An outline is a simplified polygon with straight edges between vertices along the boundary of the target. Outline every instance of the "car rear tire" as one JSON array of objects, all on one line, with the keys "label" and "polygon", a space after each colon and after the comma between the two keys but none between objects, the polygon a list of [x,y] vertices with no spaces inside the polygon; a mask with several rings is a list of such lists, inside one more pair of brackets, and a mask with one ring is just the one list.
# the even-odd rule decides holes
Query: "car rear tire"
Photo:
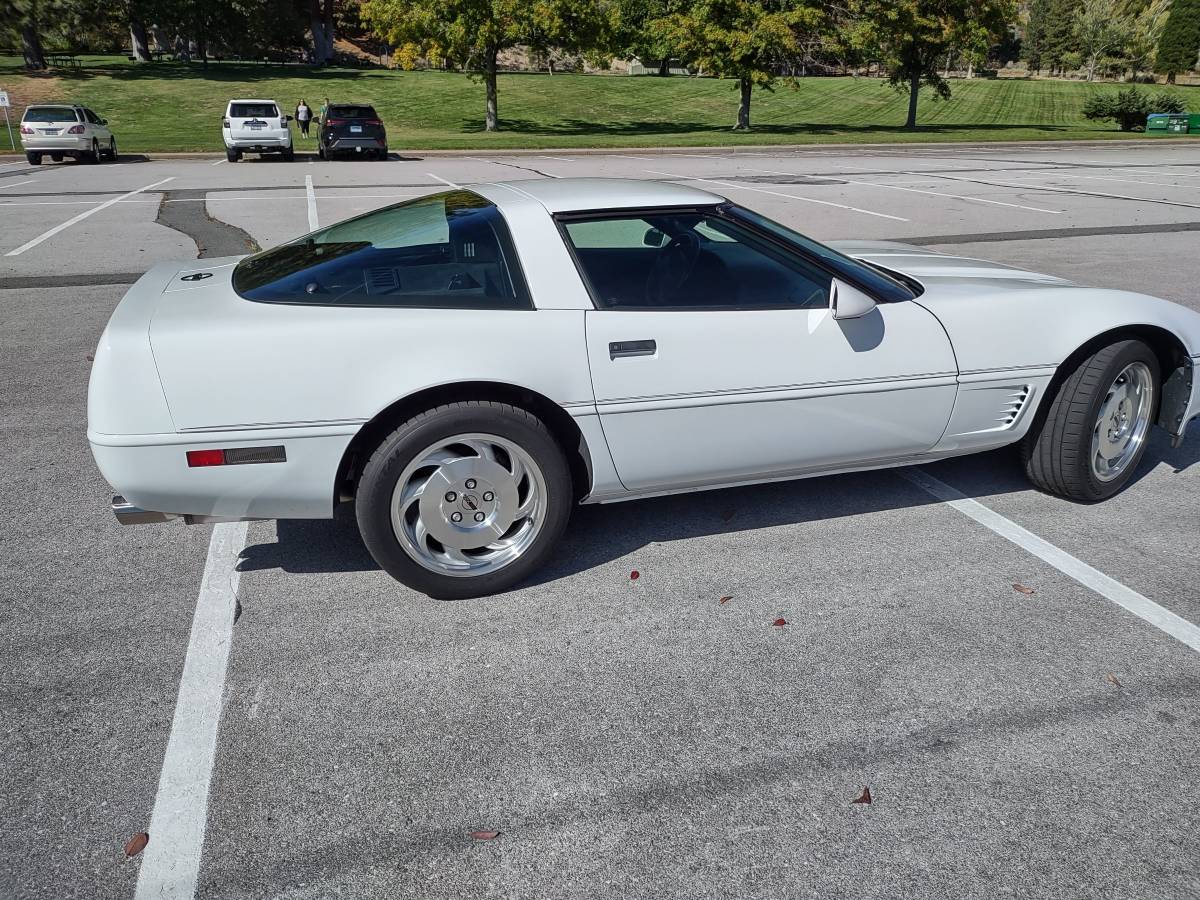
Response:
[{"label": "car rear tire", "polygon": [[380,161],[387,161],[389,153],[387,146],[377,151],[377,159]]},{"label": "car rear tire", "polygon": [[1027,475],[1039,489],[1073,500],[1089,503],[1105,499],[1119,492],[1133,476],[1145,451],[1149,431],[1154,422],[1160,391],[1160,369],[1157,357],[1147,345],[1137,340],[1125,340],[1106,346],[1080,362],[1061,383],[1048,408],[1035,421],[1020,446]]},{"label": "car rear tire", "polygon": [[356,495],[356,517],[365,545],[382,568],[407,586],[438,599],[463,599],[501,592],[526,578],[544,563],[566,527],[573,502],[572,480],[564,453],[544,424],[527,410],[498,402],[470,401],[438,406],[403,423],[381,443],[363,468]]},{"label": "car rear tire", "polygon": [[40,165],[42,162],[42,153],[28,152],[26,154],[27,163],[30,165]]},{"label": "car rear tire", "polygon": [[226,154],[226,158],[228,162],[237,162],[240,158],[240,153],[232,148],[227,148]]},{"label": "car rear tire", "polygon": [[283,151],[282,156],[284,161],[290,162],[294,161],[294,147],[288,147]]},{"label": "car rear tire", "polygon": [[91,151],[86,156],[87,162],[91,164],[97,164],[102,160],[99,144],[97,140],[93,139]]},{"label": "car rear tire", "polygon": [[107,159],[114,162],[118,160],[118,152],[115,137],[110,137],[109,146],[107,153]]}]

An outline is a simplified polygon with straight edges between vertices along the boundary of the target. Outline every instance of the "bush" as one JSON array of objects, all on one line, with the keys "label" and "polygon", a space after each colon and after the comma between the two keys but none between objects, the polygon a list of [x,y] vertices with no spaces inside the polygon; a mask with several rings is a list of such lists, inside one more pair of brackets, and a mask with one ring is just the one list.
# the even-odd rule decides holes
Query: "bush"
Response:
[{"label": "bush", "polygon": [[1111,120],[1117,122],[1121,131],[1141,130],[1145,128],[1147,117],[1150,113],[1181,113],[1186,110],[1183,101],[1173,93],[1161,92],[1151,95],[1133,86],[1114,94],[1095,94],[1086,101],[1083,108],[1084,117],[1091,120]]}]

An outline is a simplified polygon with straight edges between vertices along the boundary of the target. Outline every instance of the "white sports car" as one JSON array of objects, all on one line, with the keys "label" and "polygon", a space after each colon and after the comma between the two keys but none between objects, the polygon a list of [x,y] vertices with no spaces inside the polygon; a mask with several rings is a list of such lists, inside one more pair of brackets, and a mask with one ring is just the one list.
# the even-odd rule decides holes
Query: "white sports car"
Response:
[{"label": "white sports car", "polygon": [[377,210],[250,257],[158,265],[122,299],[100,341],[90,382],[88,437],[100,470],[118,492],[112,507],[121,522],[332,517],[336,503],[352,500],[364,542],[380,565],[399,580],[436,598],[470,597],[503,590],[529,575],[551,554],[575,503],[610,502],[673,492],[917,463],[1019,443],[1028,475],[1042,489],[1082,502],[1108,498],[1132,477],[1154,423],[1178,439],[1199,410],[1200,314],[1173,303],[897,244],[853,241],[827,247],[711,193],[673,184],[603,179],[521,181],[457,189]]}]

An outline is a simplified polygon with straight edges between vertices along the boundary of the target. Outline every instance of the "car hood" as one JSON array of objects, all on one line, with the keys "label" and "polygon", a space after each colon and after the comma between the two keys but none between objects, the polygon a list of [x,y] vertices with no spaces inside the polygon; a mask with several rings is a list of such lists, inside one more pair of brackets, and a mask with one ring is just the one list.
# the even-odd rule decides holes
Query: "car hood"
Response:
[{"label": "car hood", "polygon": [[878,241],[833,241],[830,246],[847,255],[905,275],[921,283],[926,289],[940,297],[958,295],[978,297],[983,292],[1025,291],[1034,288],[1060,287],[1079,288],[1078,284],[1059,277],[1036,273],[995,262],[945,254],[920,247],[901,243]]}]

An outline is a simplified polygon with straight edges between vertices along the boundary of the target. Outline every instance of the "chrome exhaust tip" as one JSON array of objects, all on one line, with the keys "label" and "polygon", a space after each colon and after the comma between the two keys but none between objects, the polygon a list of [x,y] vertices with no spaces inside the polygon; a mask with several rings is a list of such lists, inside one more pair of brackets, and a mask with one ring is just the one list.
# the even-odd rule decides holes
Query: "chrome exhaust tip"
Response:
[{"label": "chrome exhaust tip", "polygon": [[111,508],[114,515],[118,522],[123,525],[152,524],[163,523],[176,517],[172,515],[160,512],[145,510],[138,507],[128,501],[121,495],[114,495],[112,499]]}]

